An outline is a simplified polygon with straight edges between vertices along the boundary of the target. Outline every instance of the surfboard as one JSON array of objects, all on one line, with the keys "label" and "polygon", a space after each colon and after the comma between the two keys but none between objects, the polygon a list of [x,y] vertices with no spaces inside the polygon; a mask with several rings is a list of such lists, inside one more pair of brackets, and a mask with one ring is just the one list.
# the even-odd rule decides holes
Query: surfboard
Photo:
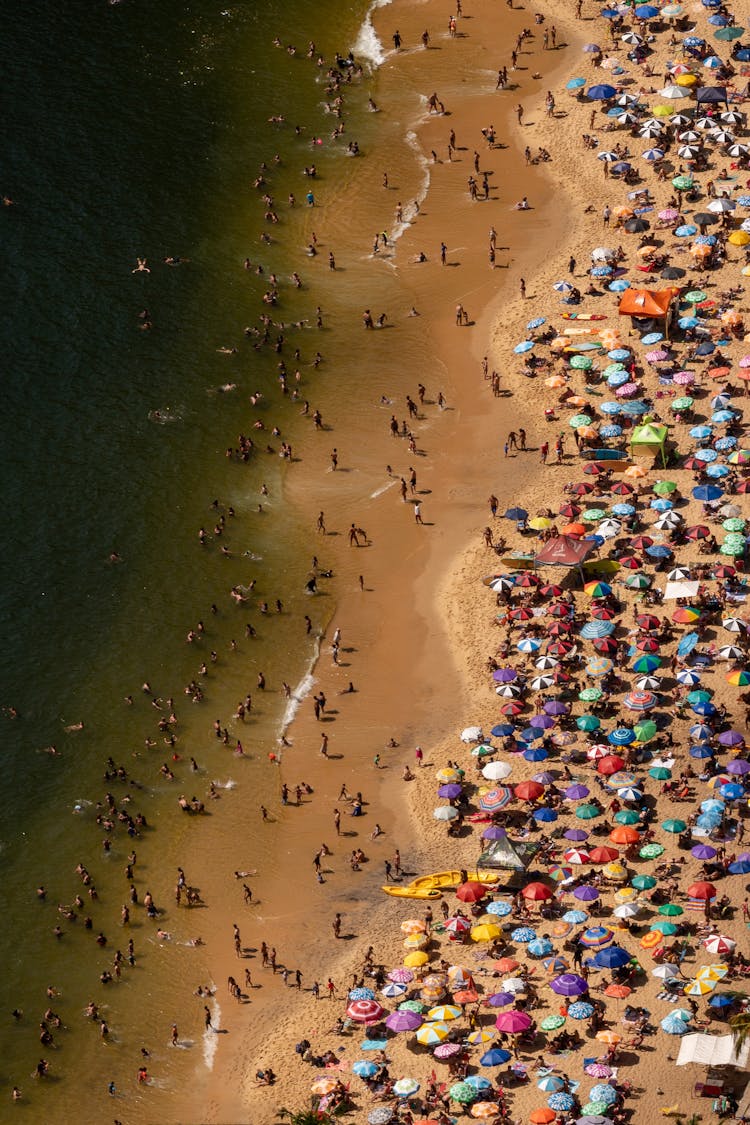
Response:
[{"label": "surfboard", "polygon": [[608,318],[605,314],[577,312],[564,312],[561,314],[563,319],[570,320],[593,321],[600,321]]}]

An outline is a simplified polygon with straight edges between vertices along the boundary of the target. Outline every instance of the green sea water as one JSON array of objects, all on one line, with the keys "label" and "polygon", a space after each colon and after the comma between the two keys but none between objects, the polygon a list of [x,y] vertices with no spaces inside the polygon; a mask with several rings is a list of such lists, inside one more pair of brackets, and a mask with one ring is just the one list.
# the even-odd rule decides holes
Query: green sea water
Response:
[{"label": "green sea water", "polygon": [[[3,362],[2,481],[5,530],[0,593],[3,630],[0,860],[4,893],[0,997],[0,1119],[8,1119],[12,1084],[25,1095],[13,1110],[29,1121],[150,1120],[155,1106],[132,1091],[125,1105],[106,1101],[106,1083],[134,1073],[142,1035],[155,1053],[165,1098],[197,1063],[162,1050],[173,966],[140,926],[132,928],[138,960],[108,992],[97,979],[128,935],[117,927],[128,884],[123,873],[131,846],[139,853],[135,881],[142,896],[160,861],[179,854],[186,826],[174,813],[175,789],[158,771],[172,753],[154,729],[158,713],[140,688],[144,680],[179,713],[179,750],[198,759],[198,775],[173,762],[178,786],[204,794],[208,780],[246,768],[211,738],[214,709],[253,691],[258,667],[270,682],[303,677],[314,652],[298,628],[310,562],[310,534],[283,500],[286,464],[278,455],[279,439],[251,428],[259,418],[297,440],[299,407],[280,396],[274,348],[254,349],[242,328],[257,324],[270,271],[278,271],[282,296],[273,319],[314,321],[319,300],[345,328],[334,337],[308,329],[287,331],[282,357],[294,371],[293,348],[301,349],[301,396],[334,402],[337,390],[326,370],[351,351],[347,318],[360,299],[355,276],[350,292],[295,290],[287,276],[302,263],[312,221],[304,205],[306,163],[317,162],[316,194],[345,198],[358,166],[330,136],[335,119],[324,111],[325,72],[306,56],[309,40],[326,56],[376,44],[362,27],[366,5],[270,0],[222,7],[207,0],[43,3],[31,0],[7,10],[1,46],[5,114],[0,190],[14,201],[0,212],[4,280],[0,316]],[[119,806],[144,813],[151,828],[134,840],[118,825],[105,851],[106,828],[95,819],[108,790]],[[366,110],[367,77],[347,92],[347,134],[366,148],[382,125]],[[284,699],[276,692],[243,734],[245,750],[262,752],[283,721]],[[111,1046],[128,1050],[115,1061],[82,1009],[93,997],[110,1025]],[[241,431],[274,448],[243,463],[225,456]],[[268,225],[255,180],[263,163],[281,223]],[[64,1020],[52,1046],[40,1046],[38,1024],[49,1004]],[[204,703],[196,708],[182,690],[205,660]],[[359,239],[356,215],[342,209],[341,243]],[[256,608],[278,597],[286,610],[270,624]],[[74,924],[57,912],[80,892],[85,900]],[[257,583],[246,606],[236,606],[228,590]],[[82,862],[100,895],[92,901],[75,870]],[[221,541],[212,537],[217,514],[234,507]],[[108,758],[127,769],[128,781],[104,778]],[[30,1077],[40,1056],[51,1064],[48,1080]],[[187,645],[186,634],[203,619],[206,637]],[[327,359],[319,374],[310,365],[318,348]],[[245,257],[264,266],[264,276],[242,267]],[[93,940],[100,929],[109,939],[103,950]],[[152,272],[132,272],[141,256]],[[197,542],[203,525],[210,544]]]}]

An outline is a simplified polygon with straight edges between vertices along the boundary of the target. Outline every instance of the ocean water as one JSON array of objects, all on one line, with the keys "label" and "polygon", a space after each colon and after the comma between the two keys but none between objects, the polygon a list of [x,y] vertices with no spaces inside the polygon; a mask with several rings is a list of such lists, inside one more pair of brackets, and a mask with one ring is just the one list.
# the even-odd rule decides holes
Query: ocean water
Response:
[{"label": "ocean water", "polygon": [[[134,883],[164,903],[191,819],[174,811],[177,792],[205,794],[209,779],[245,782],[294,711],[278,691],[258,705],[255,676],[261,668],[270,684],[305,683],[316,649],[301,633],[312,532],[286,491],[290,467],[280,458],[274,423],[306,456],[311,425],[279,390],[278,359],[302,371],[299,393],[327,411],[342,398],[338,376],[345,367],[351,425],[366,425],[364,407],[389,381],[387,356],[372,356],[364,379],[350,360],[361,308],[393,287],[387,268],[366,281],[361,229],[370,201],[345,141],[355,137],[363,147],[392,145],[404,128],[366,110],[383,54],[363,3],[263,0],[241,3],[74,0],[58,7],[30,0],[8,14],[1,45],[6,131],[0,188],[14,203],[2,209],[4,296],[0,308],[4,398],[0,420],[5,541],[2,556],[0,859],[5,896],[0,942],[1,1107],[15,1083],[25,1096],[15,1109],[28,1121],[150,1120],[156,1108],[133,1088],[141,1043],[147,1041],[162,1077],[161,1119],[168,1119],[168,1097],[208,1055],[166,1051],[175,969],[150,929],[118,926],[129,885],[124,872],[131,846],[138,852]],[[287,280],[292,269],[303,271],[317,210],[303,206],[309,186],[337,212],[337,246],[358,261],[344,290],[318,269],[315,284],[298,291]],[[333,142],[334,117],[325,110],[325,74],[305,55],[311,39],[327,59],[354,46],[369,70],[346,94],[346,136]],[[273,320],[315,322],[316,305],[324,306],[326,329],[287,329],[281,358],[271,346],[257,350],[243,327],[257,325],[270,272],[276,270],[282,295]],[[240,732],[249,761],[237,760],[212,735],[215,716],[239,735],[230,710],[248,692],[254,693],[254,717]],[[151,827],[136,839],[100,824],[108,791],[118,807],[144,813]],[[141,688],[144,681],[177,711],[178,762],[155,725],[170,709],[156,709]],[[101,986],[98,976],[132,935],[138,963],[114,985]],[[407,143],[401,157],[413,198],[425,188],[424,170]],[[40,1046],[38,1025],[48,1004],[64,1021],[52,1045]],[[260,446],[247,464],[225,456],[242,432]],[[95,998],[110,1027],[109,1046],[82,1011]],[[178,973],[200,973],[200,951],[189,948],[184,931]],[[79,892],[85,901],[74,923],[57,912]],[[128,1083],[128,1100],[109,1105],[107,1082]],[[206,698],[196,707],[182,689],[199,678]],[[264,222],[266,188],[274,198],[280,224]],[[75,868],[88,869],[99,896],[91,899]],[[50,1061],[49,1079],[30,1077],[40,1056]],[[234,509],[219,540],[212,531],[228,505]],[[109,760],[127,770],[127,780],[105,777]],[[228,593],[233,586],[249,592],[239,607]],[[313,182],[301,172],[314,159],[320,175]],[[267,187],[252,186],[265,160]],[[326,358],[318,372],[311,365],[318,348]],[[174,769],[174,784],[160,773],[162,762]],[[185,642],[199,620],[206,634]],[[266,272],[243,269],[245,257]],[[133,272],[144,257],[151,272]]]}]

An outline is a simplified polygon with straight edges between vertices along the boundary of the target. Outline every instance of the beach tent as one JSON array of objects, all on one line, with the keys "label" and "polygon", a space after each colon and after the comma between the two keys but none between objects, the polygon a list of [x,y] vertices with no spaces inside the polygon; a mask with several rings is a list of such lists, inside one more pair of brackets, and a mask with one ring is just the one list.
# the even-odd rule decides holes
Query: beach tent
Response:
[{"label": "beach tent", "polygon": [[480,857],[478,865],[480,869],[498,868],[517,871],[524,871],[532,860],[540,845],[529,841],[511,841],[507,836],[496,840],[491,840],[487,849]]},{"label": "beach tent", "polygon": [[728,107],[727,91],[726,87],[710,86],[705,87],[699,87],[696,92],[696,102],[698,106],[703,105],[709,105],[722,104]]},{"label": "beach tent", "polygon": [[641,425],[634,427],[630,441],[631,452],[638,448],[648,448],[659,451],[661,457],[662,465],[666,466],[665,446],[668,433],[668,426],[650,421]]},{"label": "beach tent", "polygon": [[678,287],[669,287],[661,290],[640,289],[632,288],[626,290],[622,293],[619,306],[619,315],[626,315],[634,318],[651,319],[660,319],[664,321],[666,335],[668,333],[673,301],[680,291]]},{"label": "beach tent", "polygon": [[573,567],[579,568],[595,546],[592,542],[578,539],[565,535],[561,535],[548,541],[537,554],[535,562],[536,566],[547,565]]},{"label": "beach tent", "polygon": [[681,1066],[693,1063],[709,1066],[729,1066],[746,1067],[750,1053],[750,1042],[746,1042],[736,1054],[734,1048],[734,1040],[732,1035],[716,1036],[698,1033],[685,1035],[681,1040],[676,1065]]}]

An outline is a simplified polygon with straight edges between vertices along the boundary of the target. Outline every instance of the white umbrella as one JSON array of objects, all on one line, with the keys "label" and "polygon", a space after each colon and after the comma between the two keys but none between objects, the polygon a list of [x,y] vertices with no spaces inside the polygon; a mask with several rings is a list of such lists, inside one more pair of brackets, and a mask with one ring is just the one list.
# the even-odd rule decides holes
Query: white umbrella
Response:
[{"label": "white umbrella", "polygon": [[526,982],[520,978],[509,978],[502,981],[499,989],[504,992],[519,993],[526,991]]},{"label": "white umbrella", "polygon": [[663,131],[662,129],[653,124],[649,124],[642,127],[639,131],[639,135],[645,139],[657,139],[661,138]]},{"label": "white umbrella", "polygon": [[465,743],[478,742],[484,742],[484,735],[481,726],[469,726],[463,730],[460,736],[461,741]]},{"label": "white umbrella", "polygon": [[701,151],[700,146],[686,144],[678,147],[678,156],[687,160],[692,160],[697,158]]},{"label": "white umbrella", "polygon": [[618,535],[622,528],[622,523],[614,519],[605,519],[597,525],[597,533],[605,538],[612,538]]},{"label": "white umbrella", "polygon": [[726,130],[720,129],[710,130],[710,136],[716,143],[725,144],[731,144],[734,140],[734,136]]},{"label": "white umbrella", "polygon": [[691,113],[684,112],[673,115],[670,119],[670,124],[674,126],[679,126],[691,124],[692,120]]},{"label": "white umbrella", "polygon": [[623,125],[630,126],[634,124],[639,120],[636,115],[628,111],[618,116],[617,125]]},{"label": "white umbrella", "polygon": [[530,685],[532,689],[536,691],[545,690],[553,685],[555,681],[553,676],[547,674],[543,674],[532,679]]},{"label": "white umbrella", "polygon": [[548,670],[558,666],[559,662],[556,658],[545,655],[538,658],[535,662],[535,667],[542,671]]},{"label": "white umbrella", "polygon": [[738,517],[742,515],[742,511],[739,506],[731,503],[725,503],[719,510],[721,515],[727,518],[734,517]]},{"label": "white umbrella", "polygon": [[746,155],[750,152],[750,148],[748,145],[741,143],[734,143],[736,144],[731,144],[727,150],[728,154],[733,157],[738,157]]},{"label": "white umbrella", "polygon": [[433,812],[434,819],[442,821],[446,821],[454,819],[459,816],[459,811],[455,807],[448,805],[435,808]]},{"label": "white umbrella", "polygon": [[715,119],[703,116],[704,117],[697,118],[694,122],[694,127],[703,130],[708,130],[716,127],[716,123]]},{"label": "white umbrella", "polygon": [[637,916],[640,912],[641,908],[638,903],[624,903],[614,908],[612,912],[615,917],[627,919]]},{"label": "white umbrella", "polygon": [[725,197],[712,200],[707,206],[707,210],[713,213],[732,212],[736,207],[735,201]]},{"label": "white umbrella", "polygon": [[652,525],[659,530],[670,530],[680,526],[683,517],[674,511],[667,511]]},{"label": "white umbrella", "polygon": [[674,979],[680,975],[680,971],[678,967],[669,963],[664,963],[651,970],[651,975],[657,979],[668,980]]},{"label": "white umbrella", "polygon": [[655,676],[645,675],[636,680],[636,686],[638,690],[645,691],[659,691],[661,688],[661,680]]},{"label": "white umbrella", "polygon": [[722,626],[728,631],[738,633],[742,632],[745,627],[744,623],[741,619],[734,617],[727,617],[722,622]]},{"label": "white umbrella", "polygon": [[673,100],[677,100],[689,97],[690,93],[686,88],[675,85],[669,85],[657,92],[661,98],[662,97]]},{"label": "white umbrella", "polygon": [[617,256],[616,250],[612,248],[599,246],[593,249],[591,253],[592,260],[599,261],[615,260]]},{"label": "white umbrella", "polygon": [[[496,694],[504,698],[514,698],[521,694],[521,687],[515,684],[500,684],[495,690]],[[480,738],[478,741],[482,741]]]},{"label": "white umbrella", "polygon": [[684,567],[676,567],[669,572],[667,576],[670,581],[676,581],[689,580],[691,576],[691,573],[689,569]]},{"label": "white umbrella", "polygon": [[[643,37],[631,31],[626,33],[621,36],[621,41],[630,45],[636,46],[642,44],[644,41]],[[625,100],[626,98],[636,102],[637,98],[633,95],[625,94],[618,100],[618,104],[629,104]]]},{"label": "white umbrella", "polygon": [[662,131],[666,126],[664,122],[657,118],[652,117],[647,119],[643,122],[643,127],[652,127],[657,128]]},{"label": "white umbrella", "polygon": [[611,163],[618,161],[620,158],[617,153],[608,150],[598,153],[597,159],[604,162]]},{"label": "white umbrella", "polygon": [[509,776],[512,771],[512,767],[509,763],[496,761],[489,763],[482,768],[482,774],[487,780],[498,781],[503,780]]},{"label": "white umbrella", "polygon": [[727,645],[719,648],[717,655],[720,659],[730,661],[741,660],[744,656],[744,651],[737,646],[733,645]]},{"label": "white umbrella", "polygon": [[679,134],[679,138],[682,142],[687,143],[696,142],[700,141],[700,135],[694,130],[688,129]]},{"label": "white umbrella", "polygon": [[720,120],[726,123],[733,124],[741,124],[745,119],[746,115],[740,111],[734,110],[730,110],[720,114]]}]

